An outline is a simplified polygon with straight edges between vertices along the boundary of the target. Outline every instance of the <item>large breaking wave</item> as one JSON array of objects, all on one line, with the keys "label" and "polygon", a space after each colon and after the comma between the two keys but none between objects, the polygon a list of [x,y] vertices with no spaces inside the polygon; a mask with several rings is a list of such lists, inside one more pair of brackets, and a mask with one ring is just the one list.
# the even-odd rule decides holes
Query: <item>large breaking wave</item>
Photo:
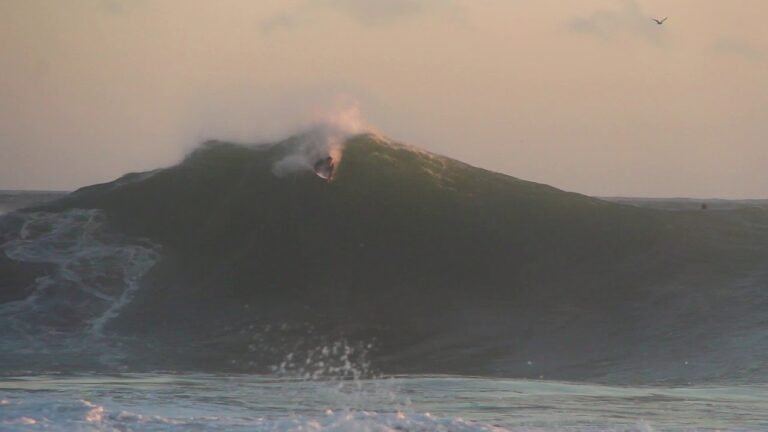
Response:
[{"label": "large breaking wave", "polygon": [[[211,142],[196,151],[177,166],[83,189],[50,204],[4,216],[0,221],[5,281],[0,308],[4,348],[0,362],[15,367],[239,370],[290,373],[308,376],[389,372],[451,373],[642,382],[757,379],[768,362],[768,326],[762,314],[768,302],[768,214],[764,208],[671,212],[616,204],[493,173],[365,133],[346,140],[343,163],[330,165],[336,171],[315,176],[312,160],[326,158],[332,149],[298,136],[277,144],[250,146]],[[299,169],[283,170],[286,161],[302,160]]]}]

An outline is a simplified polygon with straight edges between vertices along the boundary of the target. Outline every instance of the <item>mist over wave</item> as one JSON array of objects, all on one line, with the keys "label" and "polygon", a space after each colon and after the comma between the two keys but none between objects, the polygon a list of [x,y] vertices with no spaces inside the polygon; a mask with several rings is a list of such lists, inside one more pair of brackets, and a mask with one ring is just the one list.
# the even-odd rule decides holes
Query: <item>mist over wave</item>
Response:
[{"label": "mist over wave", "polygon": [[352,105],[329,114],[322,115],[317,123],[299,136],[293,149],[273,164],[272,172],[278,177],[282,177],[304,171],[313,171],[317,163],[325,158],[331,158],[337,166],[342,160],[344,143],[350,137],[366,130],[357,105]]}]

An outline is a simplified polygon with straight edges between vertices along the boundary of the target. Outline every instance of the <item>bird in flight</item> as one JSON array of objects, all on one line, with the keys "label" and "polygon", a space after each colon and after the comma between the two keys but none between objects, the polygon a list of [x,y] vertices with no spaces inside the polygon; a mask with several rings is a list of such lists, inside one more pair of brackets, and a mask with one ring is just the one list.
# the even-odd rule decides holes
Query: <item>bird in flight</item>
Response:
[{"label": "bird in flight", "polygon": [[664,18],[660,20],[655,18],[650,18],[659,25],[661,25],[666,21],[668,17],[664,17]]}]

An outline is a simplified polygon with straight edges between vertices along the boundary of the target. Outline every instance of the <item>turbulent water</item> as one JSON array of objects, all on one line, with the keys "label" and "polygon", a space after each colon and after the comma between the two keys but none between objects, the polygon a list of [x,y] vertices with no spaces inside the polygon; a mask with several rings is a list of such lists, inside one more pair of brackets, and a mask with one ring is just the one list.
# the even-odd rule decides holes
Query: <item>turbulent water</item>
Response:
[{"label": "turbulent water", "polygon": [[350,138],[342,155],[323,176],[312,172],[315,159],[324,160],[330,152],[304,136],[261,147],[211,142],[171,169],[127,175],[114,182],[85,188],[70,195],[14,192],[0,193],[0,430],[207,430],[384,431],[589,430],[768,430],[768,212],[765,201],[712,201],[595,199],[489,172],[375,136]]},{"label": "turbulent water", "polygon": [[657,387],[618,387],[543,381],[505,380],[450,376],[411,376],[352,381],[310,381],[251,375],[220,374],[215,375],[154,373],[150,374],[72,375],[43,375],[8,377],[0,381],[0,429],[11,431],[49,430],[115,431],[136,430],[165,431],[209,430],[228,431],[590,431],[766,430],[768,426],[768,386],[722,386],[667,388]]}]

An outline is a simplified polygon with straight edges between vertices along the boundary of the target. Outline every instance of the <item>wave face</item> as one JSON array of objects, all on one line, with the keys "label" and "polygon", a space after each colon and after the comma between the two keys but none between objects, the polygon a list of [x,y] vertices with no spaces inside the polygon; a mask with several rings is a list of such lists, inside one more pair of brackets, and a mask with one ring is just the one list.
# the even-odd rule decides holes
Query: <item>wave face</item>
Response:
[{"label": "wave face", "polygon": [[[274,167],[308,149],[302,135],[272,145],[250,146],[209,142],[176,166],[85,188],[53,203],[1,218],[7,267],[18,274],[1,307],[3,319],[29,323],[36,332],[63,328],[75,335],[97,335],[120,346],[120,364],[133,369],[170,368],[296,372],[312,375],[349,370],[350,363],[385,372],[452,373],[617,381],[754,380],[768,357],[762,313],[768,305],[768,212],[762,207],[711,211],[662,211],[613,203],[494,173],[368,134],[350,138],[329,182],[308,168],[277,174]],[[26,236],[38,223],[49,228],[31,242]],[[311,156],[320,159],[329,154],[312,146]],[[27,310],[23,316],[8,312],[14,308]],[[87,248],[76,243],[87,237]]]}]

